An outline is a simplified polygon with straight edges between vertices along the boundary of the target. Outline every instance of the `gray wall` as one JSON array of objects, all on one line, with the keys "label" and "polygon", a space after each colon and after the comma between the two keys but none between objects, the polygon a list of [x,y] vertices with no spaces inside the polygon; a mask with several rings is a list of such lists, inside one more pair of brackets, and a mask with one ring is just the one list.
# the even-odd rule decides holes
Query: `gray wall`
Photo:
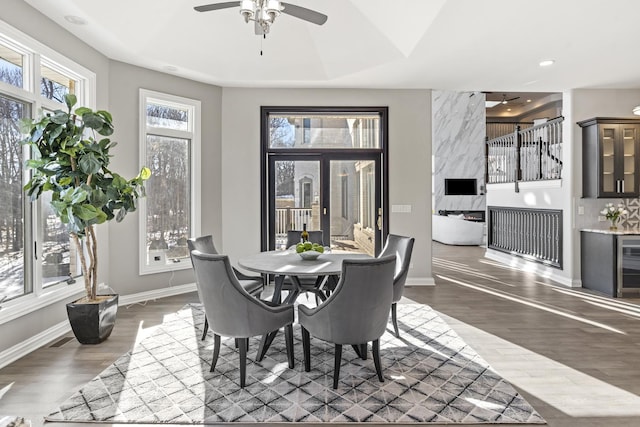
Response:
[{"label": "gray wall", "polygon": [[[114,151],[115,156],[112,163],[115,169],[128,178],[135,176],[139,170],[139,89],[142,88],[194,99],[201,101],[202,126],[201,160],[201,194],[195,196],[200,198],[202,213],[201,234],[212,234],[217,244],[221,237],[221,101],[222,91],[220,87],[196,82],[161,73],[119,62],[112,61],[109,80],[110,96],[109,110],[113,113],[115,131],[112,139],[119,142]],[[139,237],[138,213],[128,215],[123,222],[109,224],[109,238],[110,246],[109,259],[110,275],[109,286],[122,295],[126,295],[193,282],[194,278],[191,269],[139,276],[138,256],[139,246]]]},{"label": "gray wall", "polygon": [[222,177],[223,235],[222,248],[234,261],[260,249],[260,176],[259,172],[260,116],[260,106],[389,106],[389,189],[390,205],[412,205],[412,213],[390,213],[390,229],[392,233],[414,236],[416,240],[412,259],[414,267],[410,271],[410,281],[431,281],[431,202],[430,198],[431,180],[430,166],[431,148],[431,95],[429,90],[401,90],[259,89],[223,88],[222,121]]},{"label": "gray wall", "polygon": [[[486,204],[484,193],[484,159],[485,151],[484,146],[486,131],[486,120],[485,95],[480,93],[470,96],[471,92],[461,92],[434,90],[432,94],[433,106],[433,158],[434,213],[440,210],[485,210]],[[476,178],[479,194],[475,196],[468,195],[460,196],[445,195],[445,188],[444,183],[446,178]]]},{"label": "gray wall", "polygon": [[[97,79],[97,96],[96,103],[98,108],[105,109],[108,105],[108,85],[109,63],[108,59],[64,30],[20,0],[2,0],[1,13],[0,19],[35,39],[96,73]],[[67,319],[64,300],[53,304],[4,324],[0,325],[0,352],[19,344],[27,338],[35,335]],[[98,231],[98,236],[100,240],[99,257],[103,266],[108,265],[108,243],[106,227],[101,227]],[[108,268],[101,268],[99,277],[101,281],[108,279]]]}]

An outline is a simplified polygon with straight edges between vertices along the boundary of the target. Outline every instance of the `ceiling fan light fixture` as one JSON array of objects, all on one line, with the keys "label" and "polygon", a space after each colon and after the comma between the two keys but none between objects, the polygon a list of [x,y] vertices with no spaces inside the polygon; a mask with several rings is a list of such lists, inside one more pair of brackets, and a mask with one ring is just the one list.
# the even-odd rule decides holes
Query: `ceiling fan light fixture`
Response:
[{"label": "ceiling fan light fixture", "polygon": [[277,16],[279,16],[283,8],[279,0],[266,0],[263,7],[271,17],[271,21],[273,22]]},{"label": "ceiling fan light fixture", "polygon": [[636,106],[635,106],[632,111],[634,115],[640,115],[640,105]]},{"label": "ceiling fan light fixture", "polygon": [[243,17],[244,19],[247,23],[251,20],[252,20],[255,15],[255,14],[257,7],[255,1],[251,0],[242,0],[241,2],[240,9],[240,13]]}]

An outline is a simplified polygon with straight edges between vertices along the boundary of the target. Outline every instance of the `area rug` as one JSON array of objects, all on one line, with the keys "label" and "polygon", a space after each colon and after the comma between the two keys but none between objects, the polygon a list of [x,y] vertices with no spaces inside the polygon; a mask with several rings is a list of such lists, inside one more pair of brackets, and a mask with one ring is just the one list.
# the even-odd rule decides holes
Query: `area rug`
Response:
[{"label": "area rug", "polygon": [[398,304],[398,318],[402,338],[393,336],[391,324],[381,340],[381,355],[385,382],[379,383],[370,355],[366,360],[359,359],[351,347],[343,351],[339,388],[332,390],[333,346],[311,337],[311,373],[304,372],[300,328],[294,325],[295,369],[288,369],[283,332],[279,332],[262,363],[253,362],[259,339],[250,339],[245,388],[239,388],[239,362],[233,339],[224,339],[215,372],[209,372],[213,343],[211,332],[205,341],[200,340],[205,315],[200,304],[190,304],[166,318],[153,334],[139,342],[132,351],[124,355],[78,391],[47,417],[45,421],[128,423],[173,423],[177,424],[290,422],[305,423],[335,422],[340,423],[479,423],[545,423],[544,419],[428,306],[416,304]]}]

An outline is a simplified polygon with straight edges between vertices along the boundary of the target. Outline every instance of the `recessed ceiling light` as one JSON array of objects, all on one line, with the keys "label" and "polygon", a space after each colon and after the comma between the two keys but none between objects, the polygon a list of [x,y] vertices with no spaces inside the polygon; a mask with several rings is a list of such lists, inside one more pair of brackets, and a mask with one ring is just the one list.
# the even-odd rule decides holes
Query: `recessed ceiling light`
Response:
[{"label": "recessed ceiling light", "polygon": [[507,111],[510,112],[513,110],[510,108],[508,108]]},{"label": "recessed ceiling light", "polygon": [[527,99],[526,102],[529,103],[533,101],[531,99]]},{"label": "recessed ceiling light", "polygon": [[85,19],[78,16],[72,15],[67,15],[63,18],[70,23],[77,25],[85,25],[88,23]]},{"label": "recessed ceiling light", "polygon": [[552,65],[556,62],[555,61],[550,59],[548,60],[544,60],[539,63],[539,66],[543,67],[547,67]]}]

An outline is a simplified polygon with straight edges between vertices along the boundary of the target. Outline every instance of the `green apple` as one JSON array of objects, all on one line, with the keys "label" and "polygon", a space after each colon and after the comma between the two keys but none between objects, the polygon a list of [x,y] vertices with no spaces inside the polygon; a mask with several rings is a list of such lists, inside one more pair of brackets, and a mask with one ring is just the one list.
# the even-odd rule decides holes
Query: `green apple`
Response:
[{"label": "green apple", "polygon": [[305,250],[304,244],[300,243],[296,245],[296,252],[299,253],[304,252]]}]

